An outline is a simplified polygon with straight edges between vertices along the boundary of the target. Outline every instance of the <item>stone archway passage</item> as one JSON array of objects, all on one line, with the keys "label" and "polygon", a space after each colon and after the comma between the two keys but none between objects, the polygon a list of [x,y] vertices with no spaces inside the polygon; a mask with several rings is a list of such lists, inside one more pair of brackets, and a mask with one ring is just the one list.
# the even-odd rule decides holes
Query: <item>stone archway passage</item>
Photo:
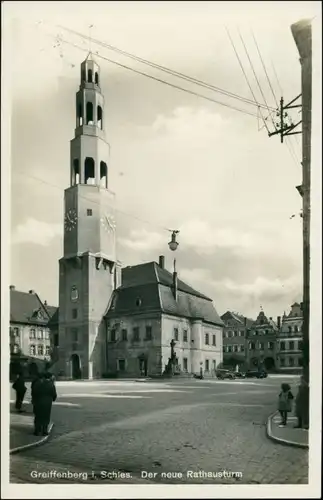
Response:
[{"label": "stone archway passage", "polygon": [[72,371],[72,378],[75,379],[79,379],[81,378],[81,374],[80,361],[79,355],[75,354],[74,353],[71,357]]}]

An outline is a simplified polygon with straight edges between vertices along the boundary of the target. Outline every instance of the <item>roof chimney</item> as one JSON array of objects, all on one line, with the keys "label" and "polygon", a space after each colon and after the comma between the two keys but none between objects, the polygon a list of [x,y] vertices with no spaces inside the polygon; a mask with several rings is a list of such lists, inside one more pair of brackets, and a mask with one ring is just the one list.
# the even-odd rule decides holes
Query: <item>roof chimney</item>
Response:
[{"label": "roof chimney", "polygon": [[33,294],[36,292],[33,290],[29,290],[29,294]]},{"label": "roof chimney", "polygon": [[15,286],[14,285],[10,285],[10,290],[15,290]]},{"label": "roof chimney", "polygon": [[277,316],[277,324],[279,330],[281,327],[281,316]]},{"label": "roof chimney", "polygon": [[159,267],[162,269],[166,268],[165,267],[165,257],[163,256],[159,256]]},{"label": "roof chimney", "polygon": [[47,300],[44,301],[44,306],[47,306]]},{"label": "roof chimney", "polygon": [[176,268],[176,261],[174,258],[174,264],[173,281],[173,293],[175,301],[177,301],[178,291],[178,282]]}]

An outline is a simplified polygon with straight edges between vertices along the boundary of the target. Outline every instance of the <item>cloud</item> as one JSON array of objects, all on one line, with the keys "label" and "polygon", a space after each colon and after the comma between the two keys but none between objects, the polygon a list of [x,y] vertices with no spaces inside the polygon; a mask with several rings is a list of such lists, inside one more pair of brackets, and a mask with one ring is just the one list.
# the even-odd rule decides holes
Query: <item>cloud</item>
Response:
[{"label": "cloud", "polygon": [[131,249],[138,252],[155,250],[165,244],[165,238],[162,234],[155,232],[151,232],[144,229],[139,230],[131,230],[128,238],[119,238],[118,242],[123,246]]},{"label": "cloud", "polygon": [[54,239],[58,236],[62,236],[63,232],[63,224],[53,224],[40,221],[33,218],[28,218],[26,222],[17,226],[13,233],[11,243],[13,244],[32,243],[38,245],[45,246],[49,246],[53,239]]}]

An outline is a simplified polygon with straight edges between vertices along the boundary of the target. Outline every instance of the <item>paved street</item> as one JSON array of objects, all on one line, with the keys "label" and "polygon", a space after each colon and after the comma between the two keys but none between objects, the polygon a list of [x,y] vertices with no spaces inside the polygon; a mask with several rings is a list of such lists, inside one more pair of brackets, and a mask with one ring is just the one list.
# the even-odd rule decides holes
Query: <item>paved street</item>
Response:
[{"label": "paved street", "polygon": [[[113,481],[125,483],[148,480],[141,478],[143,471],[150,472],[149,481],[153,482],[237,484],[307,484],[308,451],[277,444],[267,439],[265,426],[268,415],[276,410],[277,396],[282,379],[269,378],[264,380],[238,381],[209,381],[187,380],[164,382],[119,382],[115,381],[62,383],[57,384],[59,399],[53,410],[52,416],[55,426],[52,436],[47,444],[11,457],[11,482],[64,482],[56,477],[32,478],[32,471],[44,472],[58,475],[60,471],[83,474],[78,480],[75,476],[68,482],[108,481],[106,472],[115,471],[115,476],[129,474],[130,478],[118,478]],[[226,477],[199,477],[199,471],[210,473],[221,473]],[[162,473],[176,474],[176,477],[162,477]]]}]

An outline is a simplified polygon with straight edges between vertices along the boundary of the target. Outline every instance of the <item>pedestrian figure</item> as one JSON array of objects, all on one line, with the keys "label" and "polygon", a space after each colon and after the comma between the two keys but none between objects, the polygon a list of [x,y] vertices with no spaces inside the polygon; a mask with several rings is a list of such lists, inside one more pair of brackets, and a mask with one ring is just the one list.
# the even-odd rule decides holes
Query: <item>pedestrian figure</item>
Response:
[{"label": "pedestrian figure", "polygon": [[24,378],[22,373],[19,373],[15,381],[12,386],[13,388],[16,392],[16,398],[15,407],[18,412],[22,412],[22,405],[25,394],[27,390],[27,388],[25,384]]},{"label": "pedestrian figure", "polygon": [[308,417],[309,391],[308,385],[303,375],[302,375],[296,398],[296,415],[298,422],[295,428],[300,428],[307,429],[309,428]]},{"label": "pedestrian figure", "polygon": [[56,389],[51,377],[53,377],[48,372],[44,374],[41,374],[38,380],[34,384],[32,391],[32,398],[34,409],[34,434],[37,435],[41,434],[44,435],[48,435],[48,428],[50,421],[51,412],[52,406],[53,401],[55,401],[57,397]]},{"label": "pedestrian figure", "polygon": [[294,397],[291,391],[290,385],[284,382],[281,386],[281,391],[279,395],[278,409],[282,418],[281,422],[280,427],[282,427],[286,426],[287,422],[287,415],[292,409],[292,401]]}]

